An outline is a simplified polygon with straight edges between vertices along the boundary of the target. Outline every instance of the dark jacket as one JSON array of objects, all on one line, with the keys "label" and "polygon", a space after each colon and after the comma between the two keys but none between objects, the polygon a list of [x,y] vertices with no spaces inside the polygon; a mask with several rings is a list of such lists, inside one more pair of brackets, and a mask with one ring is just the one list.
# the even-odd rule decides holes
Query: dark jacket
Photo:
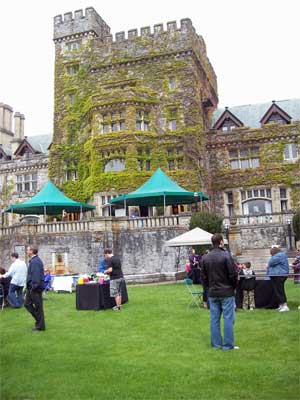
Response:
[{"label": "dark jacket", "polygon": [[229,297],[234,296],[234,290],[237,284],[237,272],[235,268],[233,260],[229,253],[223,249],[219,247],[215,247],[203,258],[202,265],[202,277],[204,284],[209,287],[208,293],[209,297]]},{"label": "dark jacket", "polygon": [[245,275],[244,271],[242,270],[240,273],[240,286],[242,290],[247,290],[247,291],[256,289],[255,288],[256,282],[255,272],[254,271],[250,271],[252,272],[251,275]]},{"label": "dark jacket", "polygon": [[37,291],[43,291],[44,289],[44,268],[43,263],[41,260],[38,256],[33,256],[30,260],[29,262],[27,278],[27,289],[29,289]]}]

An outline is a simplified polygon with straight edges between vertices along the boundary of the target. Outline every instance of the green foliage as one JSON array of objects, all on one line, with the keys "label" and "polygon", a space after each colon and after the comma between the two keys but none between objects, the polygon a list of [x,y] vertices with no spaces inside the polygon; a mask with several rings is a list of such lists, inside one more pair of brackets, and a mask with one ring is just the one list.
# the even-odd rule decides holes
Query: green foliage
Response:
[{"label": "green foliage", "polygon": [[204,230],[213,234],[215,233],[219,233],[222,231],[222,227],[223,217],[220,216],[214,213],[202,212],[198,212],[193,214],[191,218],[189,228],[191,229],[195,229],[193,228],[198,227]]},{"label": "green foliage", "polygon": [[297,241],[300,240],[300,211],[299,209],[293,217],[292,222],[293,229],[295,236],[295,238]]}]

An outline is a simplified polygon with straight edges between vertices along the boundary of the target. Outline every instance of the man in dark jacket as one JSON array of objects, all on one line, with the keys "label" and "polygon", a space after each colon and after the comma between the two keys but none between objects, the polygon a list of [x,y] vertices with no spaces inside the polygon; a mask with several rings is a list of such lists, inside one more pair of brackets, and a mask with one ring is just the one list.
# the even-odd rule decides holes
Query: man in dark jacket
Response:
[{"label": "man in dark jacket", "polygon": [[[210,321],[211,343],[212,347],[225,350],[238,349],[234,344],[234,335],[233,328],[235,316],[235,289],[237,282],[237,274],[233,260],[229,253],[224,250],[224,242],[221,234],[214,234],[211,239],[213,246],[212,250],[204,257],[202,264],[202,278],[204,282],[208,287],[208,293],[210,309]],[[224,321],[224,340],[222,339],[220,325],[220,321],[222,312]]]},{"label": "man in dark jacket", "polygon": [[44,289],[44,268],[42,260],[38,256],[38,250],[36,247],[29,245],[27,248],[27,254],[30,259],[28,268],[27,283],[27,289],[25,303],[25,307],[32,315],[36,322],[32,330],[35,331],[41,331],[45,330],[45,324],[44,317],[43,304],[42,293]]}]

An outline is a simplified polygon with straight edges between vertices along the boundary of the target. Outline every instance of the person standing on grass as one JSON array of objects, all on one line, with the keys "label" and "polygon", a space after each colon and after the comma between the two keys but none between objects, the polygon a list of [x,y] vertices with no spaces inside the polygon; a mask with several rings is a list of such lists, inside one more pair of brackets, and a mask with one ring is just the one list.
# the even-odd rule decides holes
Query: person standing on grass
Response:
[{"label": "person standing on grass", "polygon": [[[208,297],[210,309],[210,322],[211,344],[213,348],[226,350],[239,349],[234,343],[234,329],[233,329],[235,318],[235,289],[237,282],[237,274],[232,257],[224,250],[224,242],[222,234],[216,233],[211,238],[213,246],[212,250],[204,257],[202,264],[202,277],[203,281],[208,287]],[[222,313],[224,321],[224,339],[222,338],[220,326],[220,322]]]},{"label": "person standing on grass", "polygon": [[12,263],[8,271],[4,274],[0,276],[0,277],[6,278],[11,277],[7,299],[8,303],[14,308],[21,308],[23,303],[23,289],[26,283],[27,271],[27,267],[25,262],[19,259],[18,253],[13,252],[15,253],[11,253],[11,259]]},{"label": "person standing on grass", "polygon": [[284,285],[289,273],[289,265],[288,258],[285,252],[281,251],[277,246],[273,246],[270,250],[271,257],[268,262],[267,270],[267,274],[270,278],[273,291],[275,295],[279,306],[278,311],[283,312],[289,311],[289,308],[287,304],[287,300]]},{"label": "person standing on grass", "polygon": [[35,246],[29,245],[27,248],[27,254],[30,259],[29,263],[27,279],[27,289],[25,301],[25,307],[32,315],[35,320],[35,326],[31,329],[34,331],[45,331],[45,324],[43,306],[43,300],[42,295],[44,288],[44,268],[42,260],[38,257],[38,250]]},{"label": "person standing on grass", "polygon": [[110,297],[114,297],[116,305],[113,308],[114,311],[121,311],[121,290],[124,283],[124,278],[121,266],[121,262],[119,257],[113,255],[112,249],[105,249],[104,254],[108,268],[103,272],[110,275]]}]

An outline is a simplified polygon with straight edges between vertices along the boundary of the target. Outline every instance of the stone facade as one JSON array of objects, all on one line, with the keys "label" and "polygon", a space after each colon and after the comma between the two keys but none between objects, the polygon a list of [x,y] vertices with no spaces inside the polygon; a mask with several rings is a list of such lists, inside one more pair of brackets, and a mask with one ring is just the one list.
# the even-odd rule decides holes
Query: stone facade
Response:
[{"label": "stone facade", "polygon": [[[187,19],[181,20],[179,28],[175,22],[169,22],[166,29],[160,24],[142,28],[140,33],[135,29],[128,31],[127,38],[124,32],[117,33],[114,40],[109,33],[107,26],[94,9],[87,9],[84,17],[79,22],[76,16],[55,17],[54,24],[55,60],[55,98],[54,135],[50,155],[49,175],[55,182],[63,187],[67,194],[80,200],[91,199],[96,192],[123,193],[137,188],[160,166],[167,170],[170,176],[191,189],[200,189],[198,165],[191,154],[195,143],[201,142],[203,131],[210,126],[212,113],[218,103],[216,77],[207,57],[204,40],[197,35],[191,21]],[[70,178],[66,181],[66,170]]]}]

